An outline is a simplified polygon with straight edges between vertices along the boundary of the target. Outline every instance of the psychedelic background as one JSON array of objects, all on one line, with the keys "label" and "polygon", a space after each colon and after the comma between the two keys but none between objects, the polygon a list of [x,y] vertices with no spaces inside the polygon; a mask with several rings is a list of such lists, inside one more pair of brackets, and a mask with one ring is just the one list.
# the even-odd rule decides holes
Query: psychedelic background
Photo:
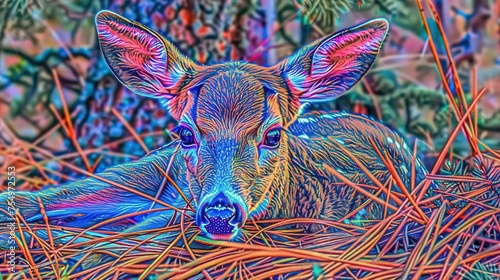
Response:
[{"label": "psychedelic background", "polygon": [[[179,47],[182,52],[203,65],[226,60],[245,60],[264,65],[273,65],[310,41],[335,31],[375,17],[386,17],[391,23],[390,34],[375,65],[366,77],[351,92],[332,102],[311,104],[306,110],[339,110],[372,116],[398,131],[411,145],[417,140],[420,155],[429,169],[435,165],[438,154],[449,141],[449,136],[457,125],[433,55],[428,33],[431,33],[439,63],[446,71],[451,65],[446,54],[451,54],[463,94],[449,74],[447,78],[451,86],[450,93],[462,104],[470,104],[481,88],[487,89],[471,114],[471,124],[476,130],[475,146],[497,160],[500,147],[500,1],[476,0],[432,0],[442,22],[438,24],[424,0],[424,15],[429,25],[429,32],[425,28],[415,0],[224,0],[218,1],[198,0],[4,0],[0,5],[0,170],[3,175],[8,165],[15,165],[18,176],[17,190],[36,190],[84,177],[81,171],[97,172],[110,166],[136,159],[172,140],[168,130],[175,125],[158,101],[135,95],[119,84],[104,62],[97,41],[93,17],[98,10],[108,9],[155,29]],[[479,173],[466,169],[475,151],[464,133],[459,133],[443,163],[444,175],[477,177]],[[490,260],[480,268],[499,276],[498,262]],[[500,180],[498,165],[489,179],[491,187]],[[472,269],[462,266],[460,276]],[[2,175],[0,181],[4,191],[6,177]],[[445,32],[447,40],[442,39],[440,28]],[[492,207],[498,207],[498,197]]]}]

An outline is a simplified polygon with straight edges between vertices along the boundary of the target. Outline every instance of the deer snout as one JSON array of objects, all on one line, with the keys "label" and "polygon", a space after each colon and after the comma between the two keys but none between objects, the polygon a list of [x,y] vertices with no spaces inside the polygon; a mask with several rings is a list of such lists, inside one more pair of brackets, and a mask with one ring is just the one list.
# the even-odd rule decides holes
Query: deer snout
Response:
[{"label": "deer snout", "polygon": [[223,192],[219,192],[219,193],[201,202],[196,214],[196,221],[201,230],[208,234],[210,238],[220,240],[227,240],[231,239],[237,235],[240,227],[244,224],[247,216],[245,208],[239,200],[240,199],[235,199],[230,195],[228,195]]}]

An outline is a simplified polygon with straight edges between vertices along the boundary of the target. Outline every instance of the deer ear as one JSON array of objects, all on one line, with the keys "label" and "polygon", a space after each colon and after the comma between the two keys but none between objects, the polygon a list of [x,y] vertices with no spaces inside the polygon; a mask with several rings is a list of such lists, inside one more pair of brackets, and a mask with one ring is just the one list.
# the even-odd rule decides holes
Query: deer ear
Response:
[{"label": "deer ear", "polygon": [[165,40],[156,32],[136,22],[130,21],[110,11],[100,11],[95,18],[97,32],[102,52],[109,67],[120,82],[136,94],[152,97],[161,97],[169,100],[176,96],[178,86],[189,70],[194,68],[195,64],[187,58],[181,55],[179,51],[172,44]]},{"label": "deer ear", "polygon": [[346,30],[340,31],[324,38],[320,39],[301,49],[294,55],[274,67],[274,71],[285,79],[292,94],[302,101],[321,101],[335,98],[343,94],[354,86],[365,74],[373,63],[388,32],[388,22],[384,19],[375,19]]}]

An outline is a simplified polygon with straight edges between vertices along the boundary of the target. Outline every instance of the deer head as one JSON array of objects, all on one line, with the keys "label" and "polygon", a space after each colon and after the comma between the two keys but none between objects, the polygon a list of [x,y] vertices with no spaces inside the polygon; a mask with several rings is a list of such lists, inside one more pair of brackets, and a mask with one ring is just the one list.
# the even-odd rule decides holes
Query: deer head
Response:
[{"label": "deer head", "polygon": [[180,152],[185,161],[187,175],[196,205],[196,221],[201,230],[214,239],[227,239],[234,238],[245,221],[263,215],[268,207],[277,207],[282,198],[276,196],[277,191],[289,188],[290,170],[289,135],[286,129],[298,116],[302,102],[330,100],[342,95],[359,81],[372,65],[388,30],[388,22],[383,19],[376,19],[322,38],[299,50],[296,54],[273,67],[264,67],[243,62],[230,62],[208,66],[199,65],[181,54],[176,47],[153,30],[108,11],[102,11],[95,16],[98,36],[103,54],[111,70],[122,84],[137,94],[160,99],[180,125],[174,131],[180,138]]}]

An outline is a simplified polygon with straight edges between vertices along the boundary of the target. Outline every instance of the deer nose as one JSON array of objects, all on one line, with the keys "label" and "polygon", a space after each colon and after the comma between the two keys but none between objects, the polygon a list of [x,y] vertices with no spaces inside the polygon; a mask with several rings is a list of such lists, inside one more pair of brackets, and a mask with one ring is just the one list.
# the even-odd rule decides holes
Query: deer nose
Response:
[{"label": "deer nose", "polygon": [[209,201],[201,204],[197,216],[197,222],[201,229],[210,235],[213,239],[230,239],[238,231],[239,227],[243,225],[245,215],[243,208],[240,204],[229,199],[227,195],[222,192],[220,192]]}]

